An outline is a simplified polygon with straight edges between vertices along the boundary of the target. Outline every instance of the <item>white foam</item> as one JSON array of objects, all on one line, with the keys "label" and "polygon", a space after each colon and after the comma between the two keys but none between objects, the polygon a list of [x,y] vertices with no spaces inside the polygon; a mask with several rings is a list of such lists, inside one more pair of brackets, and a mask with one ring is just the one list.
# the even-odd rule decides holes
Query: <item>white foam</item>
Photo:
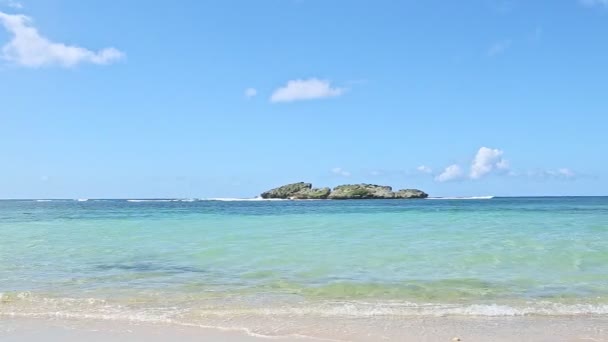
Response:
[{"label": "white foam", "polygon": [[429,197],[425,199],[432,200],[487,200],[495,198],[495,196],[473,196],[469,197]]},{"label": "white foam", "polygon": [[127,202],[165,202],[172,202],[177,200],[171,199],[127,199]]},{"label": "white foam", "polygon": [[254,198],[206,198],[201,200],[212,201],[223,201],[227,202],[246,201],[285,201],[290,199],[267,199],[260,197],[256,197]]},{"label": "white foam", "polygon": [[182,199],[127,199],[127,202],[194,202],[199,201],[199,199],[193,198],[184,198]]},{"label": "white foam", "polygon": [[530,302],[515,306],[500,304],[474,304],[468,305],[452,304],[396,302],[370,303],[351,301],[349,302],[330,302],[323,304],[315,304],[304,306],[254,308],[222,309],[218,310],[211,308],[206,312],[214,315],[226,317],[245,315],[276,316],[310,316],[333,317],[375,317],[379,316],[394,317],[432,317],[455,316],[503,317],[526,316],[563,316],[608,315],[608,304],[567,304],[547,302]]},{"label": "white foam", "polygon": [[35,200],[35,202],[52,202],[52,200],[48,199],[39,199]]},{"label": "white foam", "polygon": [[87,199],[83,199],[85,198],[81,199],[77,199],[76,201],[81,202],[86,202],[89,200]]},{"label": "white foam", "polygon": [[474,304],[416,303],[404,301],[387,301],[377,302],[355,301],[329,301],[302,303],[301,305],[252,307],[245,306],[235,307],[199,305],[187,305],[183,307],[159,305],[137,308],[110,302],[100,298],[56,298],[42,297],[26,292],[4,293],[0,292],[0,302],[4,304],[4,310],[0,310],[0,317],[4,314],[12,315],[19,314],[48,314],[59,313],[89,316],[106,315],[105,319],[127,319],[131,317],[166,320],[193,311],[199,314],[226,317],[233,317],[246,315],[263,316],[306,316],[335,317],[373,317],[377,316],[398,317],[414,316],[419,317],[458,316],[506,317],[517,316],[565,316],[608,315],[608,303],[584,303],[568,304],[556,302],[540,301],[521,302],[516,304]]},{"label": "white foam", "polygon": [[[183,303],[174,305],[164,302],[158,302],[159,305],[139,305],[111,303],[102,299],[86,298],[41,298],[31,295],[28,291],[7,297],[0,293],[1,305],[0,318],[34,318],[100,320],[115,322],[127,322],[176,325],[217,329],[229,331],[241,331],[248,335],[263,338],[285,338],[296,339],[312,337],[295,333],[290,327],[300,330],[312,321],[333,323],[352,322],[359,324],[378,324],[378,319],[382,319],[384,330],[394,322],[398,324],[405,319],[430,319],[436,317],[478,317],[483,318],[540,316],[576,318],[581,319],[600,316],[605,318],[608,313],[608,304],[562,304],[546,302],[521,303],[515,306],[496,304],[475,304],[471,305],[399,302],[373,302],[353,301],[311,302],[306,304],[254,307],[232,307],[208,305],[204,303]],[[281,329],[277,329],[277,324],[281,324]]]}]

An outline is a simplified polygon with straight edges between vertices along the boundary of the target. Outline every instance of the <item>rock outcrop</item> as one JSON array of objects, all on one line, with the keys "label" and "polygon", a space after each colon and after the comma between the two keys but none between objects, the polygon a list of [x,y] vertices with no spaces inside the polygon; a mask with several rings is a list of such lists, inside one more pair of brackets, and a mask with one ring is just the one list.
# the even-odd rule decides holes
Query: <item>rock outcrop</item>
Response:
[{"label": "rock outcrop", "polygon": [[342,185],[335,187],[329,196],[330,199],[382,199],[393,198],[394,194],[390,186],[384,186],[369,184],[350,184],[348,185]]},{"label": "rock outcrop", "polygon": [[410,199],[423,198],[427,198],[428,194],[420,190],[416,189],[403,189],[394,193],[394,198],[401,199]]},{"label": "rock outcrop", "polygon": [[306,190],[300,191],[296,193],[292,196],[292,198],[297,199],[327,199],[331,192],[330,188],[326,187],[324,188],[313,188]]},{"label": "rock outcrop", "polygon": [[328,188],[313,188],[311,183],[298,182],[298,183],[288,184],[262,193],[261,197],[267,199],[334,199],[339,200],[362,199],[408,199],[425,198],[429,195],[420,190],[414,189],[405,189],[393,192],[391,187],[371,184],[350,184],[337,186],[332,191]]},{"label": "rock outcrop", "polygon": [[312,184],[308,183],[300,182],[282,186],[265,192],[260,195],[262,198],[269,199],[326,199],[330,194],[331,190],[328,188],[312,188]]}]

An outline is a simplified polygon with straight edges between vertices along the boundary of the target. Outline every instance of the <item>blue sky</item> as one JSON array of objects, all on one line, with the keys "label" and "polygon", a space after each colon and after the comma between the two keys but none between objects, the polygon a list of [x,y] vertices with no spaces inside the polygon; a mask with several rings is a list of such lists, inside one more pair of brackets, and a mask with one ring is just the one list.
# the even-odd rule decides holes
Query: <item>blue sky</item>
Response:
[{"label": "blue sky", "polygon": [[0,0],[0,198],[189,197],[252,197],[265,189],[294,181],[308,181],[319,186],[364,182],[419,188],[437,196],[500,195],[608,195],[607,137],[608,115],[608,0],[566,0],[554,1],[482,0],[462,2],[432,1],[279,0],[145,2],[57,0]]}]

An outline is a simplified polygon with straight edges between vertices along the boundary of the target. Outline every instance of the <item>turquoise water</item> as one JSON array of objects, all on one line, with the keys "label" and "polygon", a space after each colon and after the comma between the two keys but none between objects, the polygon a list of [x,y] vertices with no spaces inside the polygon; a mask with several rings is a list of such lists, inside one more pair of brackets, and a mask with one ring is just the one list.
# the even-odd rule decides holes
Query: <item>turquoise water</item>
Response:
[{"label": "turquoise water", "polygon": [[211,317],[273,315],[367,316],[482,315],[608,315],[608,197],[566,198],[498,198],[482,200],[264,201],[146,201],[106,200],[0,201],[0,314],[183,321],[204,323]]}]

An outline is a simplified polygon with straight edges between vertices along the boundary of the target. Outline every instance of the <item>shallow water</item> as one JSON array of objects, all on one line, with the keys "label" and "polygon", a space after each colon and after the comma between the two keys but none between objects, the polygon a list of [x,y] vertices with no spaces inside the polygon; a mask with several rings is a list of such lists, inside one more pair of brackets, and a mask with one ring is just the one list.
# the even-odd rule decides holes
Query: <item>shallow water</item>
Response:
[{"label": "shallow water", "polygon": [[474,316],[533,315],[608,315],[608,197],[569,197],[561,198],[499,198],[479,200],[267,201],[144,201],[106,200],[0,201],[0,315],[83,317],[160,321],[211,322],[244,317],[300,317],[314,315],[325,317],[384,317],[449,315]]}]

